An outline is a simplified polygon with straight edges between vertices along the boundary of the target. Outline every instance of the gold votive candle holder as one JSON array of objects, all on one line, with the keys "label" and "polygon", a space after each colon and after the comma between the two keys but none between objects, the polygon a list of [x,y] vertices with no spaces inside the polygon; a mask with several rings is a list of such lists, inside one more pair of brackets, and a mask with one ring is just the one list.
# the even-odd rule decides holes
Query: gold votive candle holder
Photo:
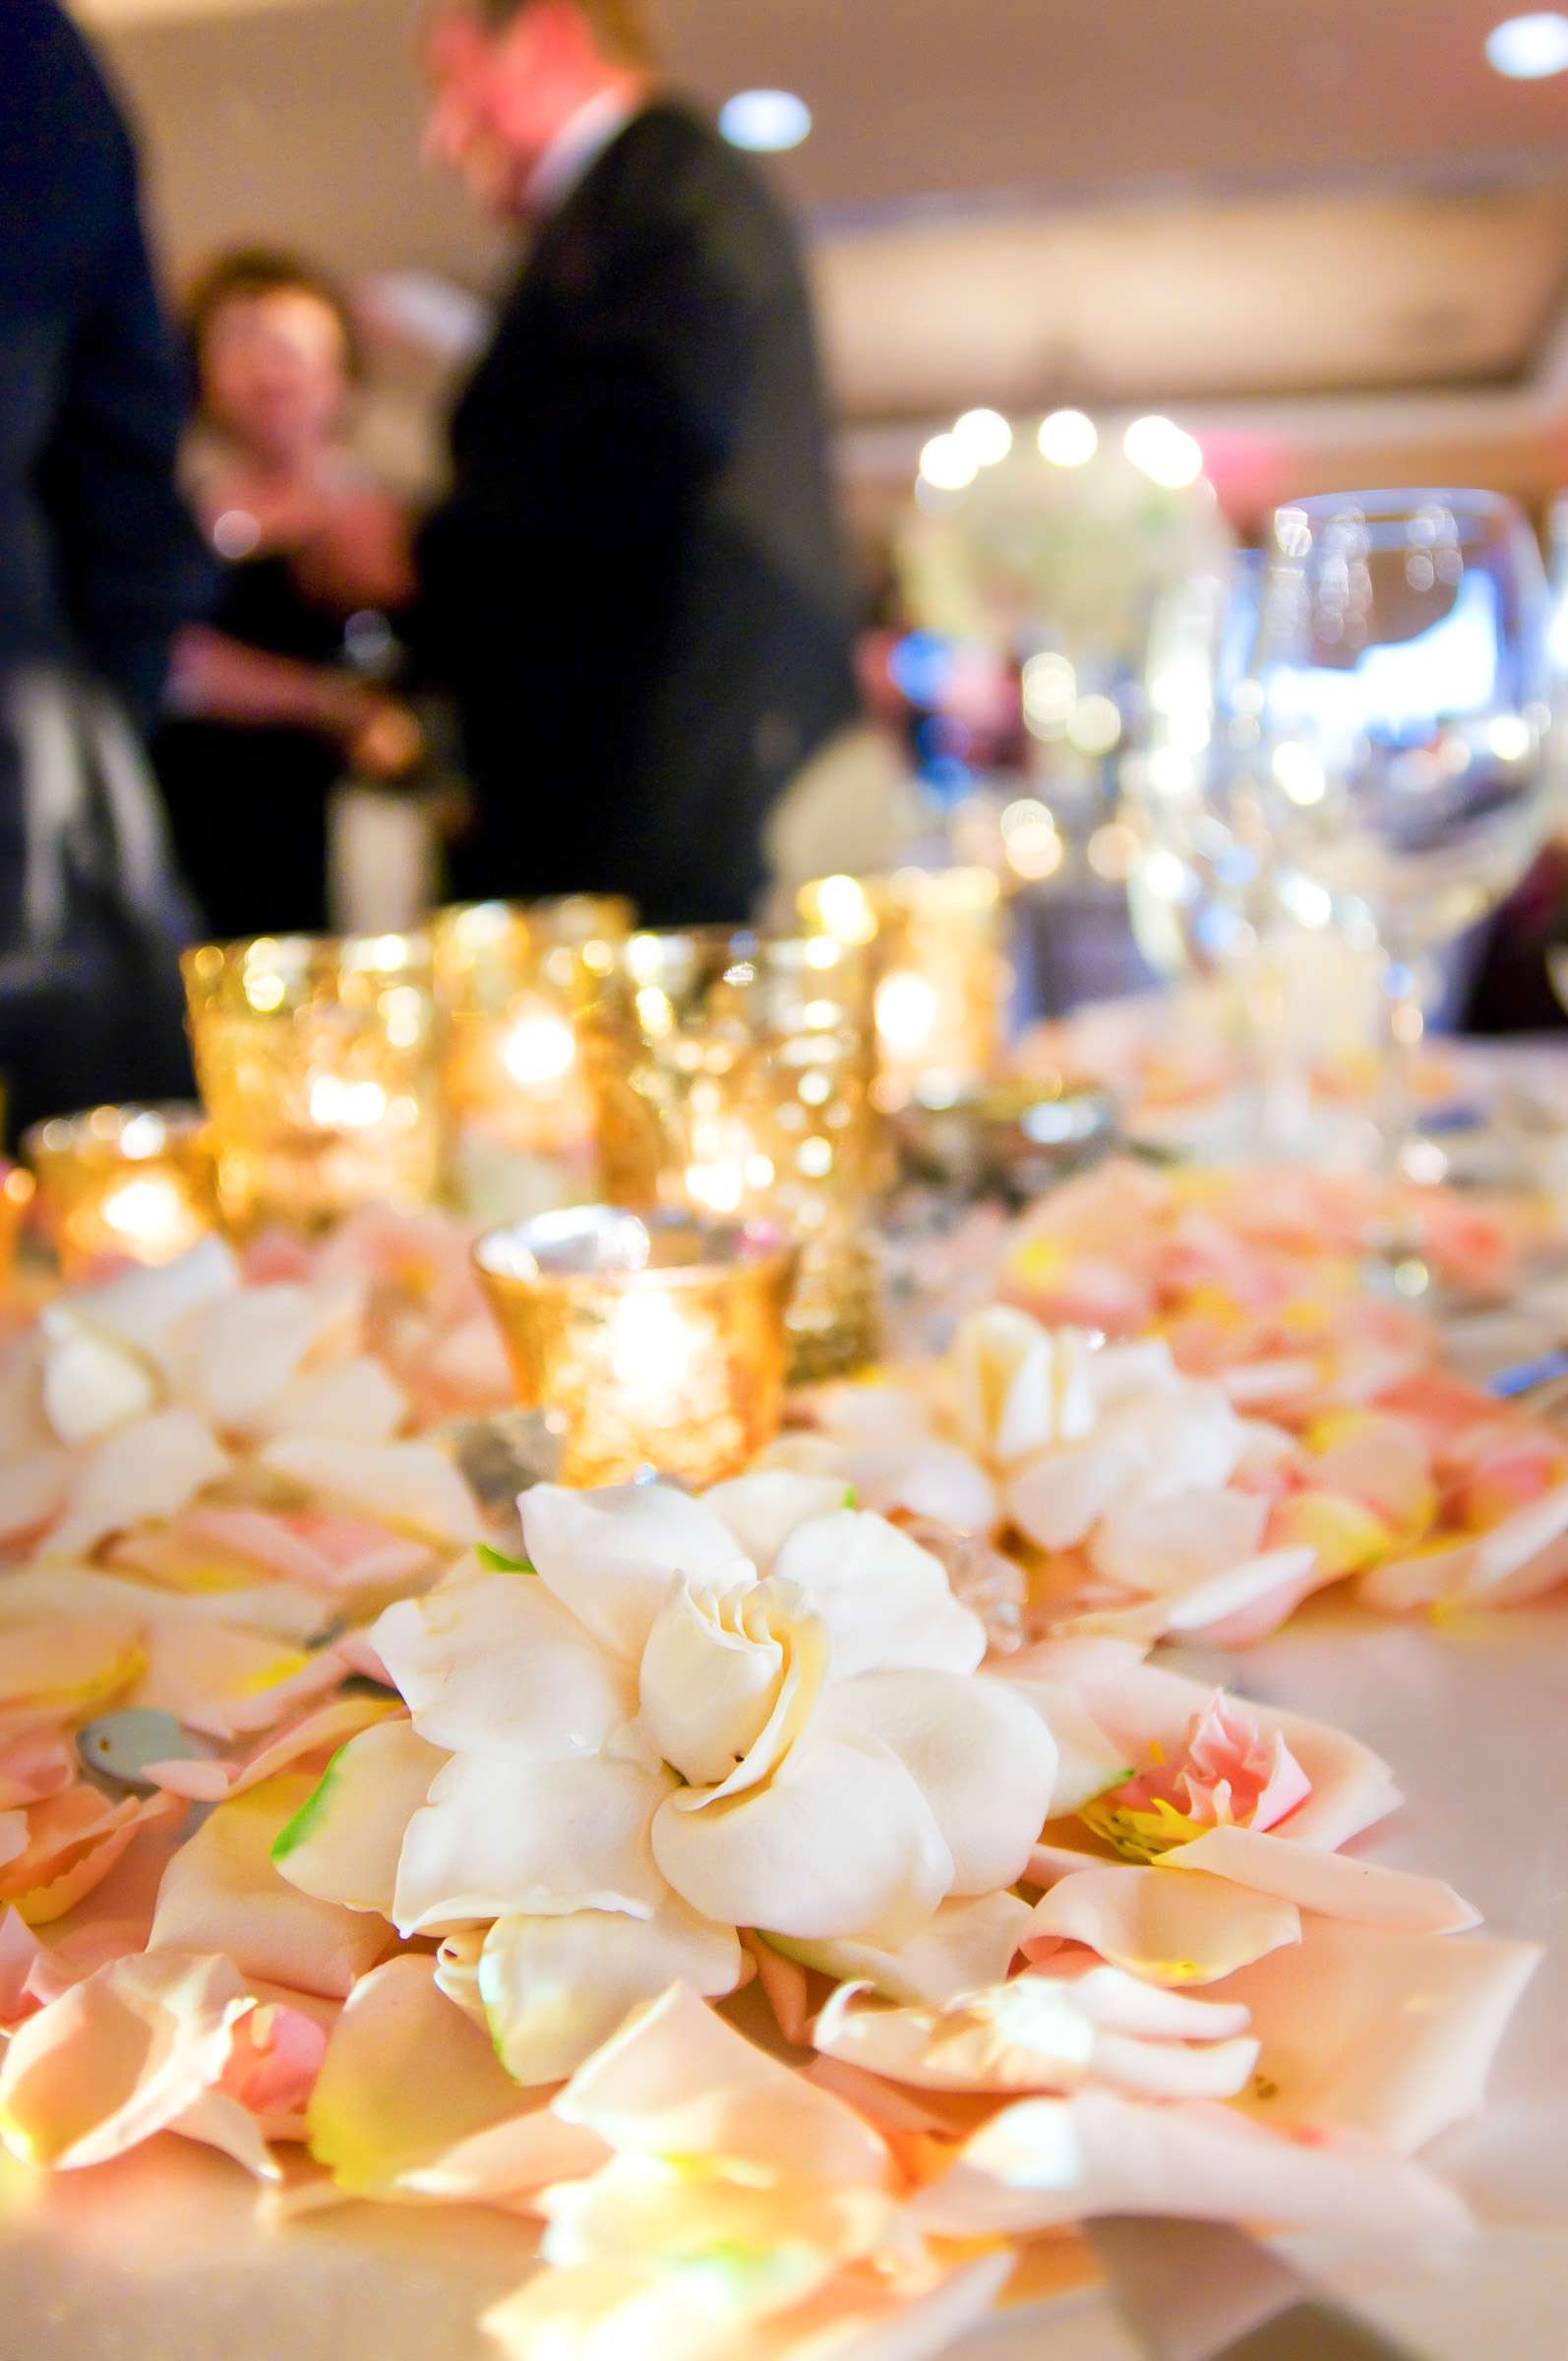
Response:
[{"label": "gold votive candle holder", "polygon": [[226,1223],[242,1233],[270,1223],[311,1232],[366,1203],[426,1204],[436,1193],[443,1164],[432,952],[423,935],[346,938],[282,937],[190,949],[182,959],[197,1078],[211,1121],[219,1206]]},{"label": "gold votive candle holder", "polygon": [[1008,972],[1003,949],[1003,899],[996,875],[977,866],[927,870],[910,866],[874,879],[834,875],[802,886],[796,903],[803,925],[846,943],[870,946],[874,966],[876,1054],[875,1103],[884,1113],[901,1109],[919,1092],[956,1095],[989,1077],[1000,1059]]},{"label": "gold votive candle holder", "polygon": [[871,971],[862,951],[827,936],[773,938],[716,930],[635,935],[623,944],[584,1015],[582,1039],[599,1114],[599,1154],[603,1192],[611,1203],[777,1223],[800,1249],[797,1282],[787,1314],[793,1378],[799,1380],[852,1367],[874,1358],[879,1334],[879,1274],[866,1234],[876,1142],[872,1104]]},{"label": "gold votive candle holder", "polygon": [[202,1110],[192,1104],[169,1104],[105,1106],[43,1120],[28,1130],[21,1145],[38,1184],[38,1207],[64,1276],[71,1278],[111,1257],[154,1266],[174,1260],[218,1226],[211,1128]]},{"label": "gold votive candle holder", "polygon": [[22,1229],[34,1198],[35,1184],[31,1174],[16,1164],[0,1158],[0,1296],[8,1291],[12,1281]]},{"label": "gold votive candle holder", "polygon": [[439,1016],[449,1193],[463,1210],[489,1222],[517,1219],[595,1194],[595,1114],[579,1049],[578,1018],[635,917],[632,903],[620,897],[580,895],[528,905],[499,901],[450,906],[429,921]]},{"label": "gold votive candle holder", "polygon": [[741,1472],[776,1433],[781,1420],[786,1357],[784,1313],[793,1276],[794,1251],[776,1229],[674,1213],[645,1213],[595,1206],[563,1210],[486,1234],[473,1250],[476,1271],[506,1344],[523,1407],[541,1412],[561,1442],[560,1481],[582,1487],[627,1482],[653,1470],[700,1488]]}]

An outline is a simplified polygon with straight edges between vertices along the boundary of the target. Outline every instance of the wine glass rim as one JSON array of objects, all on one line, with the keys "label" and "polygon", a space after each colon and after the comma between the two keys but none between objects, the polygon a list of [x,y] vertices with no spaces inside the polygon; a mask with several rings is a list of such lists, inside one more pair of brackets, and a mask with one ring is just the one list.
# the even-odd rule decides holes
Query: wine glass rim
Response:
[{"label": "wine glass rim", "polygon": [[1481,488],[1468,487],[1417,486],[1323,493],[1283,501],[1275,508],[1271,521],[1277,523],[1282,516],[1296,515],[1311,519],[1358,514],[1369,518],[1385,518],[1438,507],[1464,514],[1492,516],[1509,516],[1523,514],[1510,496]]}]

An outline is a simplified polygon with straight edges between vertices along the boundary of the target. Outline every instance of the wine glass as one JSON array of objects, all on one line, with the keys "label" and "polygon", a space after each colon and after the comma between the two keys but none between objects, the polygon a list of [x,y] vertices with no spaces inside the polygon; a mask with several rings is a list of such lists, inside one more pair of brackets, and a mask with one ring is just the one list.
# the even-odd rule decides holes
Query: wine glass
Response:
[{"label": "wine glass", "polygon": [[[1559,767],[1555,758],[1545,580],[1535,539],[1516,506],[1498,495],[1465,489],[1334,494],[1291,503],[1274,515],[1246,697],[1257,726],[1252,768],[1260,813],[1275,850],[1277,892],[1297,916],[1376,946],[1381,954],[1381,1130],[1389,1183],[1422,1177],[1410,1153],[1415,1135],[1414,1057],[1424,1028],[1420,982],[1434,955],[1493,909],[1523,875],[1548,828]],[[1416,1293],[1425,1282],[1415,1259],[1402,1283]]]}]

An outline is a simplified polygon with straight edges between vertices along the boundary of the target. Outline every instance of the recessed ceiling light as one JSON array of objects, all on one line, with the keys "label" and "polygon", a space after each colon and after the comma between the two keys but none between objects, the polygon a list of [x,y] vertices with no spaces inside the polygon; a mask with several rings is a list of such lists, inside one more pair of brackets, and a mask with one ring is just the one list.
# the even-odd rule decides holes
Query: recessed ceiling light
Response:
[{"label": "recessed ceiling light", "polygon": [[757,89],[738,92],[721,107],[718,121],[722,136],[735,147],[757,152],[782,152],[796,148],[805,141],[814,126],[811,110],[798,95],[782,90]]},{"label": "recessed ceiling light", "polygon": [[1526,80],[1546,78],[1568,69],[1568,16],[1555,12],[1538,12],[1512,18],[1497,25],[1485,40],[1485,56],[1495,71],[1508,78]]}]

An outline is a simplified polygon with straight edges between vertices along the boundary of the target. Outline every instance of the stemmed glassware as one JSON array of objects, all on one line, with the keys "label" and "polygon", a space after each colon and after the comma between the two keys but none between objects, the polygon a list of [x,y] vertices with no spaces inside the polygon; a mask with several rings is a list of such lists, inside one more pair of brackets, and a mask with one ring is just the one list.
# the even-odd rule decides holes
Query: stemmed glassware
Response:
[{"label": "stemmed glassware", "polygon": [[1505,498],[1478,491],[1431,490],[1329,495],[1289,504],[1273,519],[1246,694],[1257,725],[1251,767],[1258,815],[1273,848],[1276,891],[1285,905],[1378,946],[1382,956],[1381,1127],[1388,1180],[1413,1179],[1414,1058],[1423,1030],[1422,965],[1497,906],[1528,868],[1550,822],[1557,784],[1545,580],[1534,537],[1521,513]]}]

